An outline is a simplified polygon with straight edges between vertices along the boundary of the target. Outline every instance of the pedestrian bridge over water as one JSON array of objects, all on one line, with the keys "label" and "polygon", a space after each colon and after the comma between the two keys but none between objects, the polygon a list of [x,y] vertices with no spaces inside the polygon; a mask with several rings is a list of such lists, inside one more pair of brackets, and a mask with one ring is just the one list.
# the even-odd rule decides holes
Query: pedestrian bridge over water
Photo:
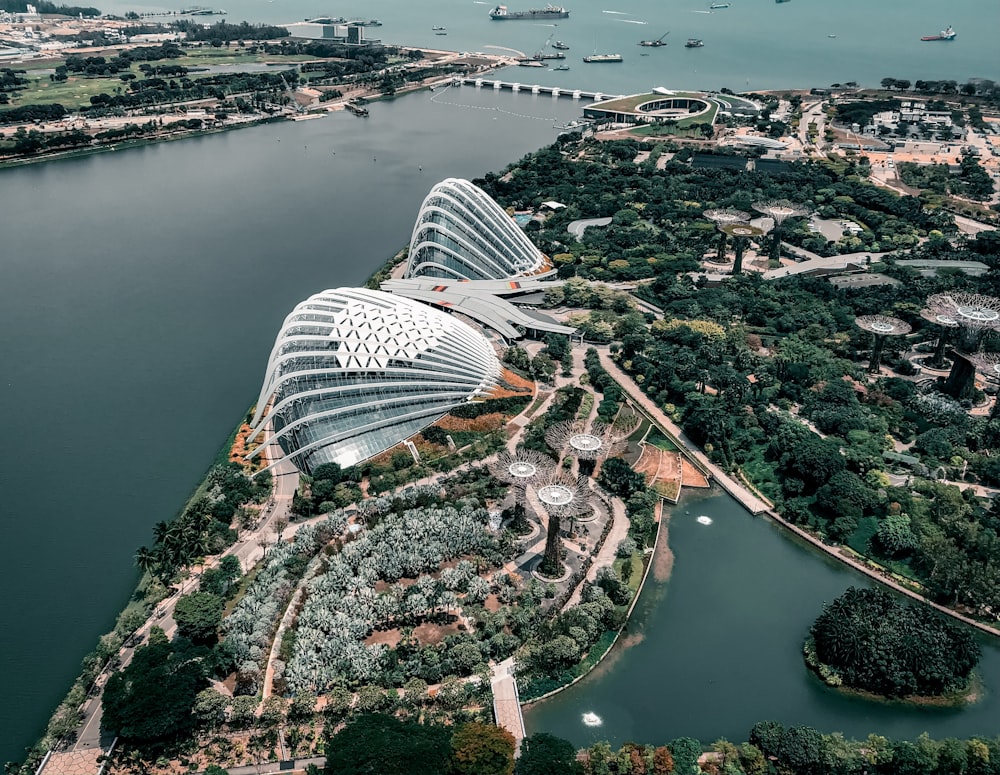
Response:
[{"label": "pedestrian bridge over water", "polygon": [[624,96],[597,91],[551,86],[494,80],[472,77],[457,77],[452,80],[452,85],[461,86],[472,86],[497,90],[507,90],[515,92],[525,92],[533,94],[546,94],[556,97],[569,97],[575,100],[586,99],[596,102],[613,99],[620,99]]}]

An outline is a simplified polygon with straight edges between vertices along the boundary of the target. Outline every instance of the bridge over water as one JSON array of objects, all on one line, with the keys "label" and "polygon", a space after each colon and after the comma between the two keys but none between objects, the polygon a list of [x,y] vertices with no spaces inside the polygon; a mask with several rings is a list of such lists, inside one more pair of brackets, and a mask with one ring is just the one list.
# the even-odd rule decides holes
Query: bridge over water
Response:
[{"label": "bridge over water", "polygon": [[621,99],[623,95],[613,94],[590,90],[532,84],[472,77],[456,77],[450,82],[455,86],[471,86],[496,90],[507,90],[515,92],[525,92],[533,94],[546,94],[556,97],[568,97],[575,100],[586,99],[596,102],[612,99]]}]

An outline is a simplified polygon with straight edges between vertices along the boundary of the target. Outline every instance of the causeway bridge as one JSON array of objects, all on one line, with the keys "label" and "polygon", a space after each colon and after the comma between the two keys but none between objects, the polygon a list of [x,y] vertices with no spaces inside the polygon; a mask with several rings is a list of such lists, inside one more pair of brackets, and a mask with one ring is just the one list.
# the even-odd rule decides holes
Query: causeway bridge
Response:
[{"label": "causeway bridge", "polygon": [[597,91],[533,84],[487,79],[476,77],[457,77],[452,79],[451,84],[457,86],[471,86],[496,90],[506,90],[516,92],[524,92],[534,94],[546,94],[555,97],[568,97],[575,100],[586,99],[595,102],[612,99],[621,99],[624,95],[606,93]]}]

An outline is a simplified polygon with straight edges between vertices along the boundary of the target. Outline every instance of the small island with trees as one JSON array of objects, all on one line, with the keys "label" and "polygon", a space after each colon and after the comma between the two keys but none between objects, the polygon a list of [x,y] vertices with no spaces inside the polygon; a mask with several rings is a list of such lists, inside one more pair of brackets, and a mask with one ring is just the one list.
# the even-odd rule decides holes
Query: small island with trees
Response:
[{"label": "small island with trees", "polygon": [[860,589],[851,587],[831,603],[827,604],[812,626],[804,648],[806,661],[828,684],[863,694],[922,704],[958,705],[977,700],[973,671],[980,658],[980,648],[970,630],[946,619],[925,605],[905,605],[885,589]]}]

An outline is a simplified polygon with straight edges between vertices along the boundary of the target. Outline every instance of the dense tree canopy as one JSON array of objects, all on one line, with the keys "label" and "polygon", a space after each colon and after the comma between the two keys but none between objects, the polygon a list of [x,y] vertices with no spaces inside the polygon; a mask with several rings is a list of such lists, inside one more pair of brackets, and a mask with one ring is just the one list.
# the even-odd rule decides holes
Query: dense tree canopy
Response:
[{"label": "dense tree canopy", "polygon": [[845,685],[889,696],[920,695],[938,695],[964,687],[980,656],[979,646],[969,630],[944,618],[926,606],[903,605],[884,589],[858,589],[852,587],[825,608],[810,629],[818,659],[841,675]]},{"label": "dense tree canopy", "polygon": [[451,733],[446,727],[401,720],[382,714],[361,715],[349,721],[344,728],[331,738],[327,746],[327,771],[339,775],[441,775],[449,770]]},{"label": "dense tree canopy", "polygon": [[208,650],[194,647],[186,640],[168,642],[161,630],[153,630],[147,646],[137,649],[130,665],[109,677],[102,698],[102,730],[139,746],[147,746],[185,737],[194,728],[192,710],[197,693],[206,686]]}]

